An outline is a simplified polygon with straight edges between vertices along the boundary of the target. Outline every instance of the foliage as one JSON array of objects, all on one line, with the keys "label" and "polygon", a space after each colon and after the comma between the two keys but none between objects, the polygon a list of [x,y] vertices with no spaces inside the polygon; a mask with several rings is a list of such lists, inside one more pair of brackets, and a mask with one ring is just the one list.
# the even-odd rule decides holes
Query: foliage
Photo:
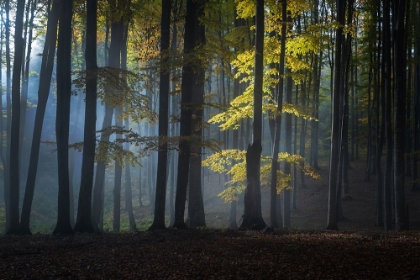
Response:
[{"label": "foliage", "polygon": [[[230,180],[225,184],[229,186],[218,195],[223,198],[225,202],[233,201],[238,199],[237,195],[243,192],[246,188],[246,151],[244,151],[233,149],[222,150],[207,157],[203,162],[203,166],[208,167],[211,171],[222,174],[226,174],[230,176]],[[261,186],[269,186],[271,183],[271,157],[261,156]],[[277,193],[281,193],[282,190],[291,188],[290,183],[291,179],[292,179],[290,174],[284,174],[281,170],[277,170]],[[282,152],[278,154],[279,163],[280,161],[296,164],[300,169],[300,164],[305,159],[298,155]],[[311,177],[319,180],[320,176],[313,168],[306,166],[303,170],[305,174],[311,176]]]},{"label": "foliage", "polygon": [[79,71],[75,72],[76,77],[73,81],[74,85],[80,90],[84,89],[87,79],[92,75],[97,75],[98,79],[98,96],[103,102],[107,102],[112,107],[118,106],[123,109],[121,114],[121,118],[126,118],[130,117],[133,121],[138,122],[144,119],[148,119],[151,123],[155,123],[157,119],[157,113],[151,110],[151,99],[142,93],[145,89],[144,85],[148,78],[145,74],[136,74],[132,72],[118,68],[105,67],[101,67],[94,73],[88,73],[85,71]]}]

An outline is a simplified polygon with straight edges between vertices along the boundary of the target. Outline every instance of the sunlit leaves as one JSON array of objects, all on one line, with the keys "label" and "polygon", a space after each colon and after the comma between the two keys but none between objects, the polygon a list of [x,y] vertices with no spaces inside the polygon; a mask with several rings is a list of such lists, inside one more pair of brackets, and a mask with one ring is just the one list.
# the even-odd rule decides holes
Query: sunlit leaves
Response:
[{"label": "sunlit leaves", "polygon": [[[223,198],[226,203],[238,199],[238,194],[242,193],[246,186],[246,151],[244,151],[233,149],[222,150],[207,157],[203,162],[203,166],[208,167],[211,171],[222,174],[226,174],[230,176],[230,181],[227,182],[227,188],[218,195]],[[271,157],[261,156],[261,186],[269,186],[271,183]],[[277,183],[276,187],[278,193],[285,189],[290,189],[291,175],[278,170],[277,173]],[[295,164],[300,168],[300,163],[304,162],[304,158],[298,155],[286,153],[278,153],[279,162],[287,162]],[[319,175],[312,167],[305,167],[304,172],[305,174],[317,179],[321,178]]]}]

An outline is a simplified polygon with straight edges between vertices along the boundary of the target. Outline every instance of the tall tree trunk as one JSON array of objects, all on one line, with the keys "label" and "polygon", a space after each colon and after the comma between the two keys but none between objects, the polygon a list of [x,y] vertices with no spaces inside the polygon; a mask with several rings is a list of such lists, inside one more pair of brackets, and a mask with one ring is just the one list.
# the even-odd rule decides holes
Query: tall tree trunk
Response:
[{"label": "tall tree trunk", "polygon": [[[203,116],[205,78],[206,62],[204,59],[200,59],[199,66],[195,68],[194,75],[195,82],[192,88],[194,93],[192,99],[193,113],[195,117],[192,120],[192,140],[191,152],[194,154],[190,157],[190,171],[189,178],[188,201],[188,213],[190,221],[188,226],[195,227],[206,226],[201,179],[202,175],[202,152],[201,143],[203,136],[203,127],[204,121]],[[206,42],[205,31],[205,26],[199,23],[199,19],[204,16],[204,6],[202,5],[196,10],[195,33],[195,49],[199,50],[203,49]]]},{"label": "tall tree trunk", "polygon": [[[93,189],[92,216],[92,221],[93,225],[96,230],[102,227],[101,219],[100,218],[103,211],[103,202],[105,182],[106,163],[102,161],[98,161],[95,176],[95,181]],[[108,58],[109,58],[108,65],[112,68],[120,68],[120,61],[121,45],[123,29],[123,20],[111,22],[111,40]],[[112,108],[108,102],[105,102],[105,113],[102,128],[102,130],[109,128],[111,126],[114,108]],[[99,152],[106,152],[109,140],[109,133],[101,133],[101,136],[99,144]],[[116,4],[114,0],[109,0],[111,8],[111,11],[117,9]]]},{"label": "tall tree trunk", "polygon": [[[186,226],[184,220],[185,207],[189,173],[190,149],[190,144],[188,139],[181,139],[179,145],[178,169],[177,176],[177,187],[175,203],[175,216],[174,227],[179,228],[185,228]],[[182,72],[182,83],[181,90],[182,94],[181,101],[180,132],[180,138],[191,137],[191,126],[192,110],[190,110],[192,99],[194,85],[197,81],[194,80],[195,77],[192,63],[188,61],[184,61]],[[187,0],[187,11],[185,22],[184,45],[184,54],[186,57],[193,55],[195,44],[195,26],[199,12],[199,10],[205,2],[204,0],[198,1]]]},{"label": "tall tree trunk", "polygon": [[270,217],[271,227],[279,227],[277,214],[277,198],[278,194],[277,189],[277,173],[279,164],[278,161],[278,154],[280,150],[281,121],[281,115],[283,103],[284,78],[285,58],[285,49],[287,26],[287,13],[285,12],[287,7],[287,1],[285,0],[282,3],[282,19],[283,23],[281,29],[280,55],[280,59],[278,67],[279,75],[278,79],[279,83],[276,89],[277,96],[273,97],[277,100],[277,107],[275,116],[274,127],[274,132],[272,154],[271,171],[270,194]]},{"label": "tall tree trunk", "polygon": [[170,27],[171,5],[171,0],[162,0],[161,34],[161,54],[160,77],[159,113],[159,140],[158,161],[156,183],[156,192],[155,203],[154,220],[151,229],[158,229],[165,228],[165,206],[167,179],[167,169],[168,149],[167,145],[168,129],[168,107],[170,78],[170,72],[168,68],[170,41]]},{"label": "tall tree trunk", "polygon": [[96,141],[96,117],[97,107],[96,103],[97,91],[97,46],[96,42],[97,36],[97,0],[91,0],[87,2],[86,31],[86,49],[85,53],[86,69],[88,78],[86,82],[85,120],[84,125],[84,139],[80,189],[78,203],[78,208],[76,221],[74,229],[77,232],[94,232],[94,227],[92,221],[92,194],[94,170],[94,165]]},{"label": "tall tree trunk", "polygon": [[[113,232],[119,232],[120,230],[121,203],[121,186],[122,172],[122,168],[121,164],[118,159],[115,162],[114,176],[113,203]],[[122,123],[120,119],[121,115],[121,110],[119,106],[116,106],[115,111],[115,124],[118,128],[122,127]],[[121,133],[117,133],[116,138],[117,142],[122,139]],[[122,144],[118,143],[118,147],[122,149]]]},{"label": "tall tree trunk", "polygon": [[405,150],[405,141],[404,137],[405,121],[405,106],[406,84],[406,59],[405,36],[405,10],[406,4],[405,0],[394,0],[393,18],[394,60],[394,140],[394,148],[393,152],[394,162],[394,179],[395,201],[395,217],[396,231],[404,230],[408,229],[408,220],[406,219],[405,190],[405,160],[404,156]]},{"label": "tall tree trunk", "polygon": [[[285,189],[283,195],[283,228],[290,228],[291,226],[290,193],[290,189]],[[291,154],[292,154],[292,115],[288,112],[285,116],[285,152]],[[288,104],[292,104],[292,96],[293,82],[292,78],[289,74],[286,79],[286,96],[285,100]],[[284,164],[284,174],[291,174],[291,163],[287,161]],[[290,73],[290,70],[286,71]]]},{"label": "tall tree trunk", "polygon": [[384,175],[384,204],[385,208],[384,217],[384,228],[386,232],[391,229],[392,215],[392,205],[391,200],[392,182],[391,178],[392,167],[393,145],[392,141],[391,106],[392,108],[391,99],[391,60],[390,53],[391,55],[390,36],[390,5],[389,1],[383,1],[383,58],[382,63],[384,66],[384,71],[382,74],[383,88],[383,92],[385,100],[385,109],[384,113],[385,119],[386,152],[386,159]]},{"label": "tall tree trunk", "polygon": [[57,34],[57,26],[60,8],[62,1],[58,2],[52,1],[52,6],[48,16],[46,36],[42,57],[38,93],[38,102],[35,115],[34,128],[29,163],[28,173],[22,208],[20,227],[20,234],[32,234],[29,227],[30,223],[30,214],[34,195],[35,183],[37,173],[39,156],[39,152],[41,136],[48,96],[49,96],[52,72],[54,64],[55,53]]},{"label": "tall tree trunk", "polygon": [[255,44],[255,57],[254,80],[254,108],[253,117],[253,144],[248,146],[246,155],[247,173],[247,186],[244,199],[244,211],[243,220],[240,229],[261,229],[267,226],[262,218],[261,207],[260,170],[260,166],[262,147],[261,148],[262,134],[262,100],[263,78],[263,60],[264,38],[264,0],[258,0],[256,3],[256,21]]},{"label": "tall tree trunk", "polygon": [[6,156],[4,164],[4,192],[5,202],[6,218],[5,231],[7,232],[10,227],[10,222],[11,218],[9,214],[10,212],[10,165],[9,167],[10,159],[10,142],[11,120],[11,65],[10,42],[10,0],[5,0],[5,10],[6,16],[5,25],[6,65],[6,103],[7,109],[6,113],[7,117],[6,128],[7,133],[6,144]]},{"label": "tall tree trunk", "polygon": [[58,209],[57,224],[52,234],[69,234],[73,233],[70,221],[70,197],[68,147],[69,137],[70,115],[71,87],[71,56],[72,18],[73,0],[64,0],[60,13],[59,22],[58,42],[57,51],[57,102],[56,125],[57,152],[58,168]]},{"label": "tall tree trunk", "polygon": [[15,20],[15,34],[14,38],[15,52],[13,68],[12,93],[12,105],[10,146],[9,167],[10,189],[10,199],[9,212],[10,222],[9,227],[6,232],[8,234],[19,234],[19,196],[20,182],[19,155],[19,142],[20,107],[20,82],[22,65],[23,45],[24,44],[22,36],[24,7],[25,5],[25,0],[18,0],[17,4]]},{"label": "tall tree trunk", "polygon": [[[413,140],[413,148],[415,153],[413,157],[413,181],[411,191],[420,191],[420,185],[418,181],[418,161],[419,157],[416,153],[420,150],[420,62],[416,61],[414,68],[414,90],[413,94],[414,112],[414,127],[413,131],[414,135]],[[415,32],[414,45],[414,57],[420,57],[420,34],[417,32]],[[414,7],[415,13],[415,17],[413,17],[416,26],[419,26],[420,22],[420,4],[416,3]]]},{"label": "tall tree trunk", "polygon": [[[342,63],[341,59],[343,38],[343,28],[339,27],[336,31],[336,43],[334,75],[334,87],[332,99],[332,116],[331,141],[330,158],[329,179],[328,208],[327,229],[332,230],[338,230],[337,199],[337,180],[339,171],[337,167],[339,163],[340,133],[340,98],[341,94],[340,90],[342,81]],[[337,21],[344,27],[345,13],[345,5],[347,1],[342,1],[336,0],[337,14]]]}]

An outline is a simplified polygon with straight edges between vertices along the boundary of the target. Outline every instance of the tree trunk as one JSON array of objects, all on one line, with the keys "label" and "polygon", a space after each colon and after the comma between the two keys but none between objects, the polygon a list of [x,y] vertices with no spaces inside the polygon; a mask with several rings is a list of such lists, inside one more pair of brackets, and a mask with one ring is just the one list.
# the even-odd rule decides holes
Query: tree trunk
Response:
[{"label": "tree trunk", "polygon": [[[185,207],[189,173],[190,149],[190,140],[185,139],[181,139],[179,145],[178,169],[177,176],[177,187],[175,203],[175,216],[174,227],[179,228],[185,228],[186,226],[184,220]],[[194,84],[198,81],[195,81],[194,68],[191,62],[187,61],[184,64],[182,71],[182,83],[181,90],[182,94],[181,101],[180,132],[180,138],[191,137],[191,124],[192,112],[190,109],[192,99]],[[196,44],[195,39],[195,25],[197,22],[197,17],[201,8],[205,1],[197,1],[187,0],[187,11],[185,23],[184,44],[184,55],[188,57],[192,55]]]},{"label": "tree trunk", "polygon": [[64,0],[60,13],[57,52],[57,102],[56,125],[57,152],[58,168],[58,211],[57,224],[52,234],[69,234],[73,233],[70,221],[70,198],[68,146],[69,138],[70,114],[71,90],[71,48],[73,4],[73,0]]},{"label": "tree trunk", "polygon": [[394,23],[393,26],[394,52],[394,121],[394,148],[393,152],[394,162],[394,179],[395,201],[395,217],[396,231],[404,230],[408,229],[408,222],[406,218],[405,207],[406,209],[405,198],[405,160],[404,156],[405,150],[405,141],[404,137],[405,121],[405,106],[406,84],[406,63],[405,32],[405,10],[406,2],[403,0],[393,0],[394,7],[393,12]]},{"label": "tree trunk", "polygon": [[[292,114],[286,114],[285,117],[285,142],[284,147],[286,153],[292,154]],[[283,228],[290,228],[290,215],[291,217],[290,208],[290,189],[285,189],[283,193]],[[293,104],[292,97],[293,81],[290,75],[286,79],[286,103]],[[291,174],[292,171],[290,162],[286,161],[284,164],[284,174]],[[289,70],[286,72],[290,72]]]},{"label": "tree trunk", "polygon": [[281,115],[283,103],[284,78],[285,58],[285,49],[287,26],[287,13],[285,13],[287,6],[287,1],[285,0],[282,3],[282,19],[283,23],[281,29],[280,55],[280,59],[278,67],[279,75],[278,79],[279,83],[276,89],[277,96],[273,97],[277,100],[277,108],[276,113],[274,117],[274,132],[272,153],[271,172],[270,197],[270,217],[271,227],[277,227],[281,226],[277,222],[278,219],[277,214],[277,195],[278,197],[277,187],[278,156],[280,149],[281,121]]},{"label": "tree trunk", "polygon": [[170,27],[171,5],[171,0],[162,0],[161,34],[161,48],[160,83],[159,108],[159,139],[158,162],[157,171],[154,219],[153,223],[150,229],[159,229],[166,228],[165,221],[165,207],[167,178],[167,167],[168,151],[167,147],[168,127],[168,104],[169,96],[170,74],[168,67],[169,59],[169,55],[168,51],[170,47]]},{"label": "tree trunk", "polygon": [[23,27],[23,17],[25,2],[25,0],[18,0],[17,3],[15,22],[15,34],[14,38],[15,52],[13,68],[12,93],[12,105],[10,146],[9,167],[10,191],[10,199],[9,212],[10,222],[9,227],[6,232],[6,234],[19,234],[19,199],[20,179],[19,156],[19,144],[20,105],[20,82],[22,65],[23,45],[22,31]]},{"label": "tree trunk", "polygon": [[261,148],[262,134],[262,100],[263,78],[263,58],[264,36],[264,0],[257,0],[256,17],[255,53],[254,87],[254,101],[253,132],[253,144],[248,146],[246,157],[247,171],[247,186],[244,199],[244,211],[243,220],[240,229],[261,229],[267,227],[262,217],[261,208],[260,170],[260,166],[262,147]]},{"label": "tree trunk", "polygon": [[92,194],[94,170],[94,165],[96,141],[96,117],[97,107],[96,103],[97,91],[97,59],[96,50],[97,46],[96,42],[97,36],[97,0],[92,0],[87,2],[86,31],[86,49],[85,53],[86,69],[89,78],[86,82],[85,120],[84,125],[84,139],[80,189],[78,203],[78,208],[76,221],[74,229],[77,232],[94,232],[94,227],[92,221]]},{"label": "tree trunk", "polygon": [[[117,159],[115,162],[114,176],[113,203],[113,232],[119,232],[120,230],[121,203],[121,186],[122,172],[122,168],[121,163]],[[120,119],[121,111],[120,107],[116,105],[115,112],[115,125],[118,127],[122,127],[122,123]],[[116,141],[122,139],[122,135],[118,132],[116,136]],[[122,144],[118,143],[118,147],[122,149]]]},{"label": "tree trunk", "polygon": [[[343,28],[339,27],[336,31],[336,44],[334,76],[334,87],[332,99],[332,117],[331,140],[330,159],[329,182],[328,205],[327,229],[332,230],[338,230],[337,199],[337,184],[339,160],[340,140],[340,98],[341,94],[340,90],[343,77],[342,76],[342,63],[341,59],[343,38]],[[347,1],[337,1],[337,21],[344,27],[345,11],[345,5]]]},{"label": "tree trunk", "polygon": [[34,126],[28,172],[22,208],[20,227],[19,231],[22,234],[31,234],[30,227],[30,215],[33,199],[38,165],[40,142],[46,107],[48,96],[49,96],[52,72],[54,64],[56,42],[57,36],[57,26],[60,8],[63,2],[57,2],[53,1],[51,10],[50,10],[48,18],[46,36],[42,57],[38,93],[38,102],[35,115]]},{"label": "tree trunk", "polygon": [[[190,166],[188,198],[188,213],[190,220],[189,226],[194,227],[201,227],[206,226],[204,208],[201,179],[202,175],[202,151],[201,144],[203,133],[203,127],[204,121],[203,116],[205,76],[206,62],[202,58],[199,63],[200,67],[196,67],[194,73],[194,78],[195,82],[192,87],[194,94],[192,98],[193,113],[195,117],[192,120],[192,142],[191,151],[193,154],[190,158]],[[196,13],[197,13],[195,25],[195,48],[202,49],[206,43],[205,30],[205,25],[200,24],[199,20],[204,14],[204,6],[200,6]]]}]

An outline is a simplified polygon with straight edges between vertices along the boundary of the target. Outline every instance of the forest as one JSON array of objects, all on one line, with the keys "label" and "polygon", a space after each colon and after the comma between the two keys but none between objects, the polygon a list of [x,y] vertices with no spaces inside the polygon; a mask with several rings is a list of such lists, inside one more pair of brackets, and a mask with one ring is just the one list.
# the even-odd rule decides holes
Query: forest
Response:
[{"label": "forest", "polygon": [[0,274],[2,279],[380,279],[420,279],[420,180],[419,176],[420,132],[420,31],[420,0],[130,0],[0,0],[0,247]]},{"label": "forest", "polygon": [[[386,232],[420,228],[418,157],[420,149],[420,64],[419,1],[410,1],[250,0],[168,0],[156,1],[128,0],[88,1],[2,0],[0,17],[0,107],[2,111],[0,122],[0,230],[7,235],[29,235],[35,233],[63,234],[194,228],[220,228],[262,230],[284,228],[338,230],[350,214],[346,202],[356,199],[356,191],[369,188],[369,199],[359,205],[358,214],[371,216],[370,227]],[[322,196],[323,217],[317,225],[300,223],[297,217],[310,193]]]}]

